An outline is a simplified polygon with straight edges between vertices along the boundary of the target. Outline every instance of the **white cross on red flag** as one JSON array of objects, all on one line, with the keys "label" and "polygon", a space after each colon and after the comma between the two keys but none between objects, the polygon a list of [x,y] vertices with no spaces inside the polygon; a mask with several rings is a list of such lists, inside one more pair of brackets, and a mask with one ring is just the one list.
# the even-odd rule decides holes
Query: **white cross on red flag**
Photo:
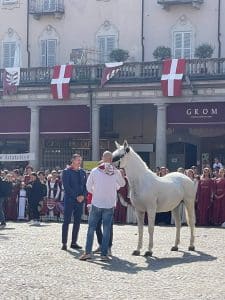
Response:
[{"label": "white cross on red flag", "polygon": [[161,79],[161,85],[164,97],[165,96],[181,96],[182,79],[185,72],[185,59],[168,59],[163,61],[163,67]]},{"label": "white cross on red flag", "polygon": [[51,81],[51,89],[52,95],[54,99],[68,99],[69,97],[70,90],[69,85],[70,80],[72,76],[72,70],[73,66],[71,65],[56,65],[58,66],[54,66],[53,75],[53,77]]},{"label": "white cross on red flag", "polygon": [[121,67],[123,64],[123,62],[114,62],[110,63],[105,63],[105,68],[103,69],[101,83],[101,87],[103,87],[107,81],[108,81],[113,77],[120,71]]}]

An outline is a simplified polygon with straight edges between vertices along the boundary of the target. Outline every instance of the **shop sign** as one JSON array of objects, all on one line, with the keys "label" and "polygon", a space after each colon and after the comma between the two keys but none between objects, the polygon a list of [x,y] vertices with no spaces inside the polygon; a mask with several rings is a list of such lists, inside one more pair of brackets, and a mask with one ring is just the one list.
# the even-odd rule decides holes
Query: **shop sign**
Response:
[{"label": "shop sign", "polygon": [[0,154],[0,161],[10,162],[15,161],[26,161],[35,160],[35,154],[33,153],[21,153],[19,154]]},{"label": "shop sign", "polygon": [[183,104],[172,104],[168,106],[167,113],[167,119],[168,125],[211,125],[225,124],[225,103],[185,103]]}]

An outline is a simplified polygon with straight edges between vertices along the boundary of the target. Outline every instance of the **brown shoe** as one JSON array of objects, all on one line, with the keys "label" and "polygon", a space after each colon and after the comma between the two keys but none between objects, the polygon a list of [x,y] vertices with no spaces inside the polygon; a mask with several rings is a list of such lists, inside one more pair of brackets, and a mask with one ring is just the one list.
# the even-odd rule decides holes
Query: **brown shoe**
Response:
[{"label": "brown shoe", "polygon": [[79,260],[86,261],[86,260],[90,260],[92,258],[91,255],[92,254],[83,253],[85,254],[82,254],[79,258]]}]

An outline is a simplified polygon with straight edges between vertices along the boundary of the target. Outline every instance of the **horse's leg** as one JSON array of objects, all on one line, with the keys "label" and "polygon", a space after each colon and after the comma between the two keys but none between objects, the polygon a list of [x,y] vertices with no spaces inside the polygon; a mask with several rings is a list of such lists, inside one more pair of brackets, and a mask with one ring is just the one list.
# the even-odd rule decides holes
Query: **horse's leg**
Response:
[{"label": "horse's leg", "polygon": [[143,240],[143,233],[144,217],[145,213],[140,211],[137,211],[135,208],[137,218],[138,226],[138,243],[137,250],[134,250],[132,254],[133,255],[137,256],[140,255],[140,249],[142,248]]},{"label": "horse's leg", "polygon": [[180,203],[176,208],[175,207],[173,211],[172,209],[172,214],[175,222],[176,232],[175,244],[171,249],[171,251],[178,251],[178,246],[180,242],[180,233],[181,225],[180,208]]},{"label": "horse's leg", "polygon": [[193,251],[195,250],[194,242],[195,238],[195,206],[194,208],[195,202],[192,200],[188,201],[185,201],[186,212],[187,224],[189,225],[190,229],[191,236],[190,239],[190,245],[188,249],[188,250]]},{"label": "horse's leg", "polygon": [[148,251],[145,252],[145,256],[147,257],[148,256],[152,256],[153,252],[152,253],[153,245],[153,235],[154,231],[155,219],[156,211],[152,209],[146,213],[148,213],[148,226],[149,240],[149,244]]}]

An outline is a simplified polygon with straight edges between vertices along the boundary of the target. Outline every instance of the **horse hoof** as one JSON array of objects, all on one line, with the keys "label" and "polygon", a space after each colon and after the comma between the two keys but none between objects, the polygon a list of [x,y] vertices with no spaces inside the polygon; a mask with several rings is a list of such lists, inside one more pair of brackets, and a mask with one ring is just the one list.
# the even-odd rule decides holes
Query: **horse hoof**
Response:
[{"label": "horse hoof", "polygon": [[191,251],[195,251],[195,247],[193,246],[189,246],[188,250]]},{"label": "horse hoof", "polygon": [[132,254],[132,255],[137,256],[141,255],[140,254],[140,251],[138,250],[134,250]]},{"label": "horse hoof", "polygon": [[171,249],[171,251],[178,251],[178,247],[177,246],[173,246]]},{"label": "horse hoof", "polygon": [[151,257],[153,253],[150,251],[146,251],[144,255],[146,257]]}]

